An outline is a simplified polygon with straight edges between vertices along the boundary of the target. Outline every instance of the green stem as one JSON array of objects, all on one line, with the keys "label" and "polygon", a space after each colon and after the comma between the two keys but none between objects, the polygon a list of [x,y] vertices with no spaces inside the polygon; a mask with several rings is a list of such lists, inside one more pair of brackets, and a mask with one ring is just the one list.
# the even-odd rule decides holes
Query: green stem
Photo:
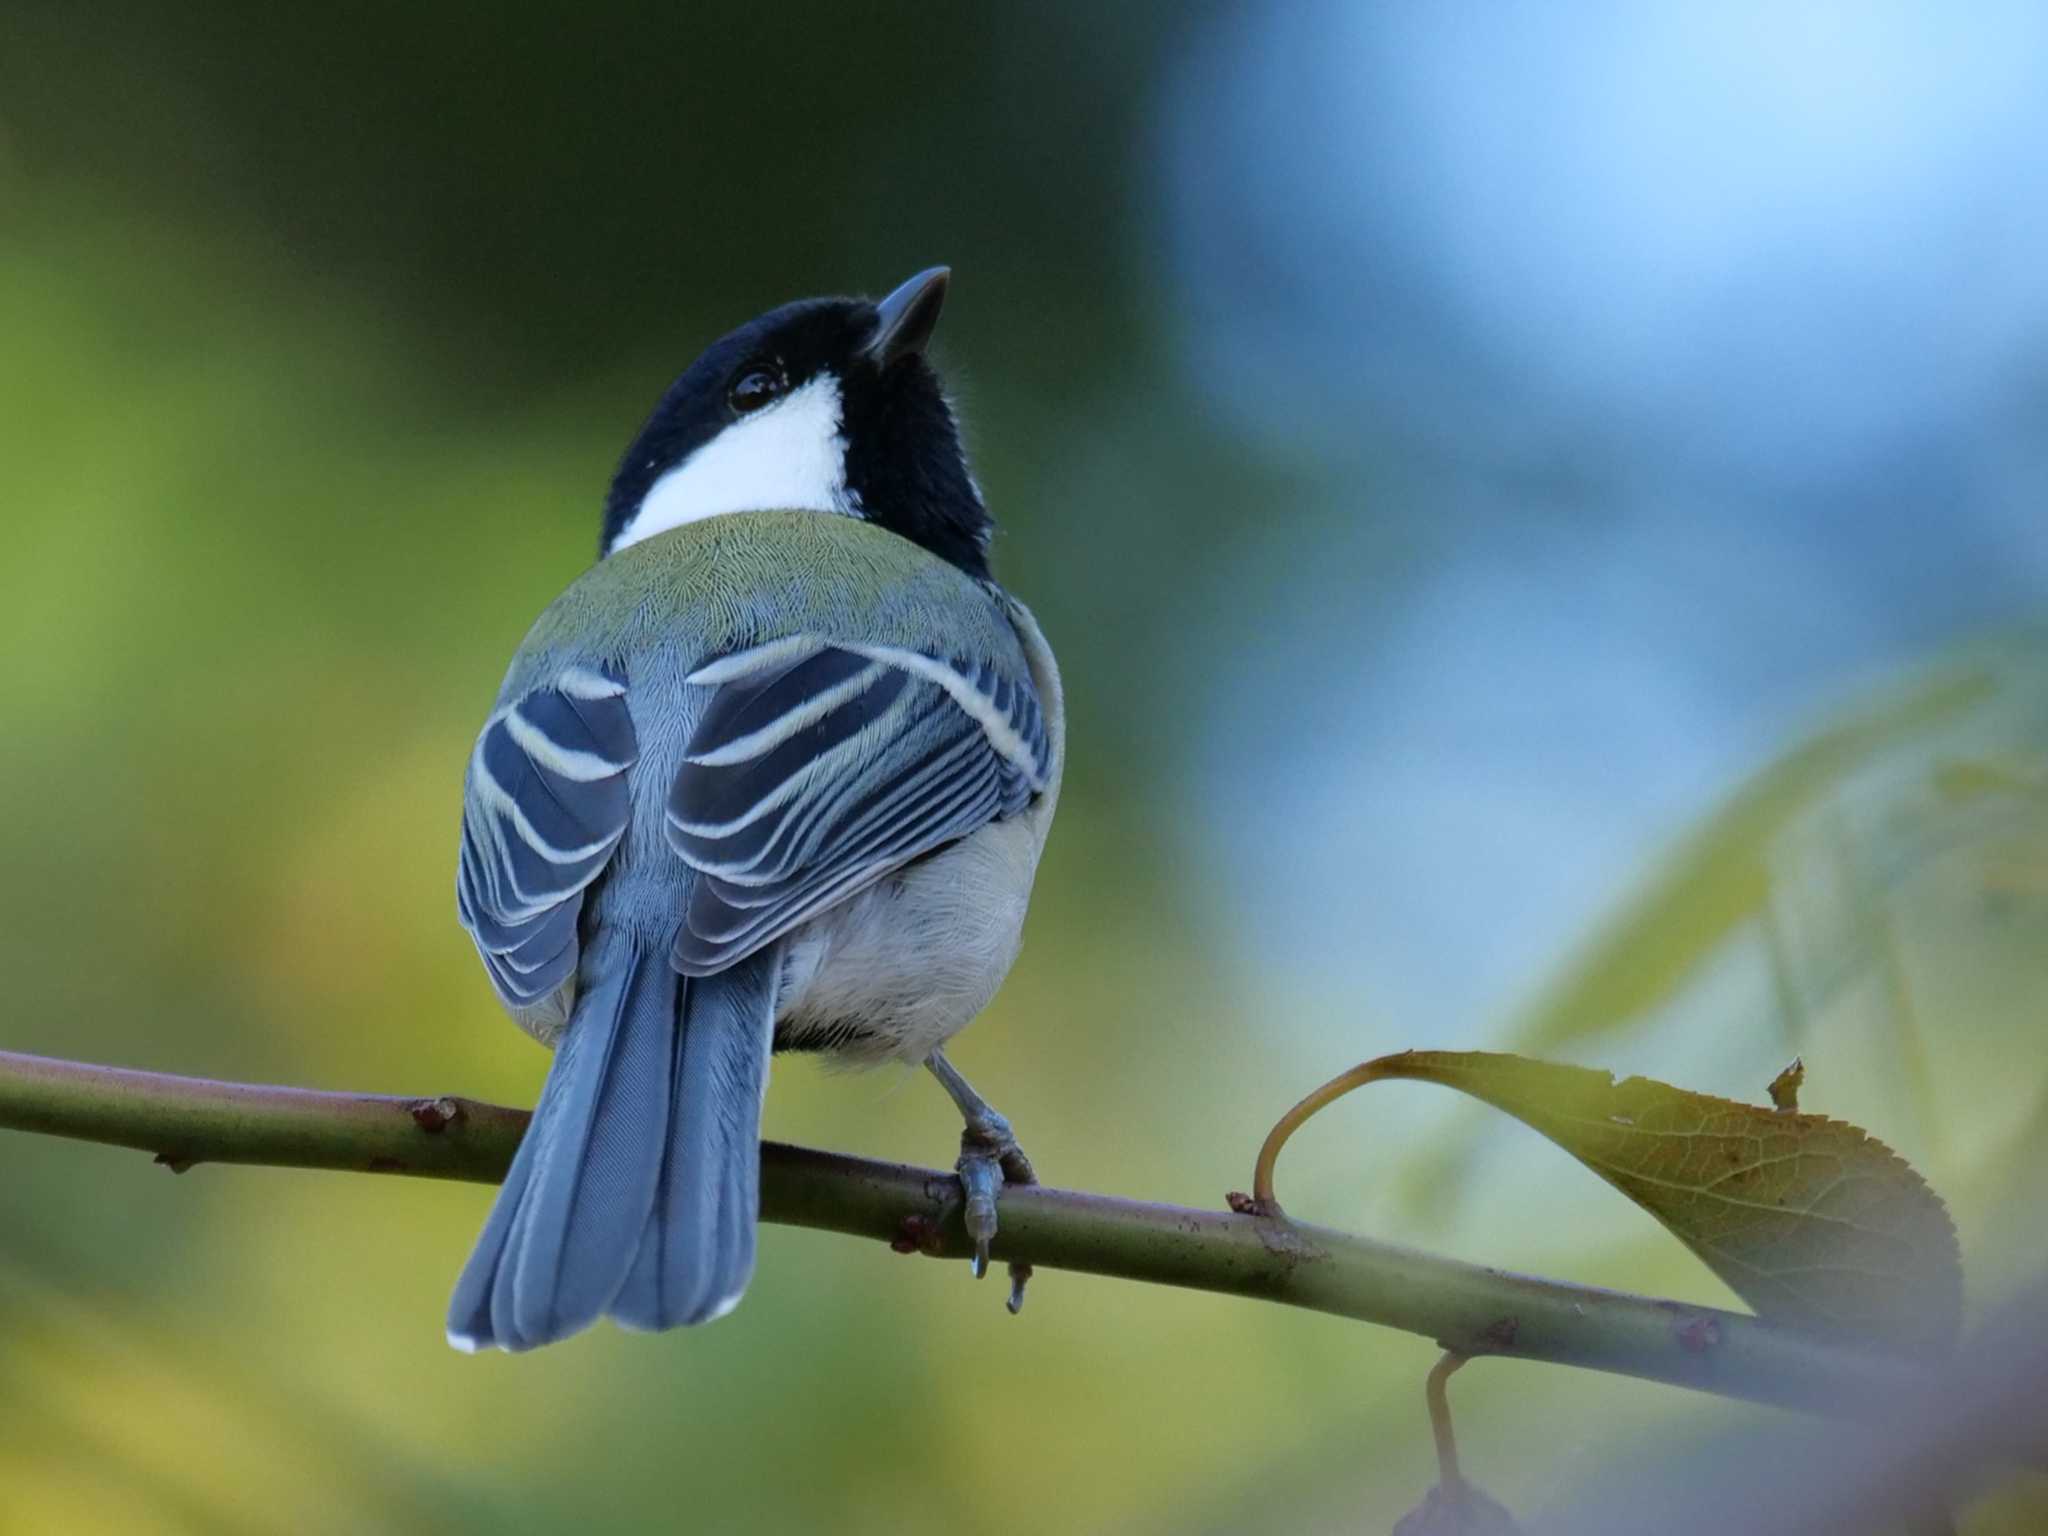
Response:
[{"label": "green stem", "polygon": [[1270,1130],[1256,1157],[1253,1182],[1253,1200],[1261,1213],[1279,1217],[1283,1212],[1273,1186],[1278,1154],[1297,1130],[1328,1104],[1360,1087],[1380,1079],[1382,1073],[1380,1059],[1373,1059],[1354,1067],[1323,1084],[1292,1106]]},{"label": "green stem", "polygon": [[[1848,1414],[1922,1390],[1923,1380],[1907,1365],[1739,1314],[1506,1273],[1272,1216],[1193,1209],[1034,1186],[1017,1186],[1003,1194],[997,1259],[1267,1300],[1415,1332],[1460,1355],[1542,1360],[1627,1375],[1735,1398]],[[527,1123],[526,1112],[456,1097],[404,1098],[215,1082],[0,1052],[0,1127],[143,1149],[178,1171],[205,1162],[273,1165],[496,1182],[502,1177]],[[949,1173],[769,1143],[763,1147],[762,1216],[768,1221],[882,1240],[903,1251],[964,1260],[973,1252],[961,1224],[958,1181]]]},{"label": "green stem", "polygon": [[1425,1399],[1439,1465],[1439,1483],[1445,1498],[1456,1503],[1460,1497],[1463,1486],[1447,1389],[1449,1378],[1467,1363],[1467,1357],[1447,1350],[1427,1375],[1425,1386]]}]

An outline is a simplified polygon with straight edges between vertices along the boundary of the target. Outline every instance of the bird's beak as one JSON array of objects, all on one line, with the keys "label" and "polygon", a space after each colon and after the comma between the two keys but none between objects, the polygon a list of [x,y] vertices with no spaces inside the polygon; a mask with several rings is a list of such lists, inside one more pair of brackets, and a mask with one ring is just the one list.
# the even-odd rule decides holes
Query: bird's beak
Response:
[{"label": "bird's beak", "polygon": [[880,369],[886,369],[906,356],[921,355],[939,319],[950,277],[950,269],[942,266],[925,270],[905,282],[877,304],[878,329],[862,351]]}]

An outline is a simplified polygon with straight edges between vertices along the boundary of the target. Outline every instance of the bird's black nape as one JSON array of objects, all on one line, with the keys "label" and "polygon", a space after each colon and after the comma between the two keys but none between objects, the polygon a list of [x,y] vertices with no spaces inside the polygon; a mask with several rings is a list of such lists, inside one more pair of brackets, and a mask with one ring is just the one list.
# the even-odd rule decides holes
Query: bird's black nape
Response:
[{"label": "bird's black nape", "polygon": [[874,376],[848,380],[844,404],[847,482],[864,517],[917,543],[981,580],[989,578],[988,549],[994,526],[968,470],[957,423],[936,374],[921,354],[904,358]]},{"label": "bird's black nape", "polygon": [[[704,454],[707,463],[748,437],[774,453],[778,408],[811,410],[819,437],[831,437],[834,417],[820,399],[836,401],[836,437],[818,447],[821,460],[836,460],[838,474],[809,501],[817,510],[852,514],[908,538],[979,579],[989,577],[987,553],[993,525],[967,467],[956,419],[923,349],[944,298],[947,274],[935,269],[916,276],[879,304],[857,299],[814,299],[783,305],[715,342],[670,386],[621,461],[607,497],[600,554],[617,548],[657,486]],[[749,473],[724,471],[719,488],[736,502],[710,511],[742,511],[788,504],[779,461],[763,464],[761,501],[748,501]]]}]

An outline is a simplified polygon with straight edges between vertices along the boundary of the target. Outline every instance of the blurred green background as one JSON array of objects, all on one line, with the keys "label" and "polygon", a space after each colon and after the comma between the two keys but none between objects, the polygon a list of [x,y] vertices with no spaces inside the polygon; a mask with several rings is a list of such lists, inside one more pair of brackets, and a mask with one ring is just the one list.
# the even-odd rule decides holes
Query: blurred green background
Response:
[{"label": "blurred green background", "polygon": [[[789,296],[884,287],[939,260],[956,269],[941,349],[1002,534],[999,571],[1042,617],[1069,677],[1071,770],[1017,973],[955,1053],[1056,1183],[1214,1207],[1292,1099],[1356,1058],[1405,1045],[1514,1045],[1752,1098],[1795,1050],[1810,1064],[1806,1103],[1885,1136],[1952,1199],[1979,1307],[2008,1294],[2048,1249],[2032,1175],[2048,1152],[2048,635],[2048,25],[2025,6],[1701,10],[1681,19],[1601,3],[1505,19],[1462,6],[337,7],[11,3],[0,20],[0,695],[1,1047],[223,1077],[531,1101],[546,1061],[501,1018],[452,912],[453,831],[468,744],[530,619],[589,559],[612,462],[666,380],[711,336]],[[0,1530],[25,1531],[1383,1529],[1431,1480],[1420,1339],[1244,1303],[1046,1273],[1019,1320],[962,1269],[772,1227],[746,1305],[719,1326],[650,1339],[600,1331],[530,1358],[460,1358],[440,1337],[446,1292],[489,1203],[480,1188],[225,1168],[174,1179],[133,1154],[11,1134],[0,1139]],[[1729,1304],[1676,1243],[1533,1136],[1417,1089],[1384,1088],[1333,1113],[1289,1151],[1290,1209],[1491,1262]],[[1617,1463],[1760,1412],[1566,1370],[1487,1364],[1457,1383],[1467,1470],[1518,1510],[1552,1505]],[[777,1064],[769,1135],[927,1163],[949,1159],[957,1122],[928,1082]],[[1973,1514],[1971,1531],[2029,1530],[2025,1489]]]}]

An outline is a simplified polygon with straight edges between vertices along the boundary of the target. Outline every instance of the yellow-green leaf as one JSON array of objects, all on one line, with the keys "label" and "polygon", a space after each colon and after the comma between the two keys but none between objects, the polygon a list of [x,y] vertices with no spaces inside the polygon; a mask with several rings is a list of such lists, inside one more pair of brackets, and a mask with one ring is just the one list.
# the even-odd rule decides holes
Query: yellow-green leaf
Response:
[{"label": "yellow-green leaf", "polygon": [[1617,1083],[1610,1073],[1495,1053],[1414,1051],[1381,1058],[1346,1075],[1355,1082],[1402,1077],[1448,1085],[1506,1112],[1545,1135],[1649,1212],[1766,1319],[1920,1350],[1952,1344],[1960,1321],[1962,1276],[1954,1229],[1942,1201],[1904,1160],[1858,1127],[1826,1118],[1712,1097],[1636,1076]]}]

